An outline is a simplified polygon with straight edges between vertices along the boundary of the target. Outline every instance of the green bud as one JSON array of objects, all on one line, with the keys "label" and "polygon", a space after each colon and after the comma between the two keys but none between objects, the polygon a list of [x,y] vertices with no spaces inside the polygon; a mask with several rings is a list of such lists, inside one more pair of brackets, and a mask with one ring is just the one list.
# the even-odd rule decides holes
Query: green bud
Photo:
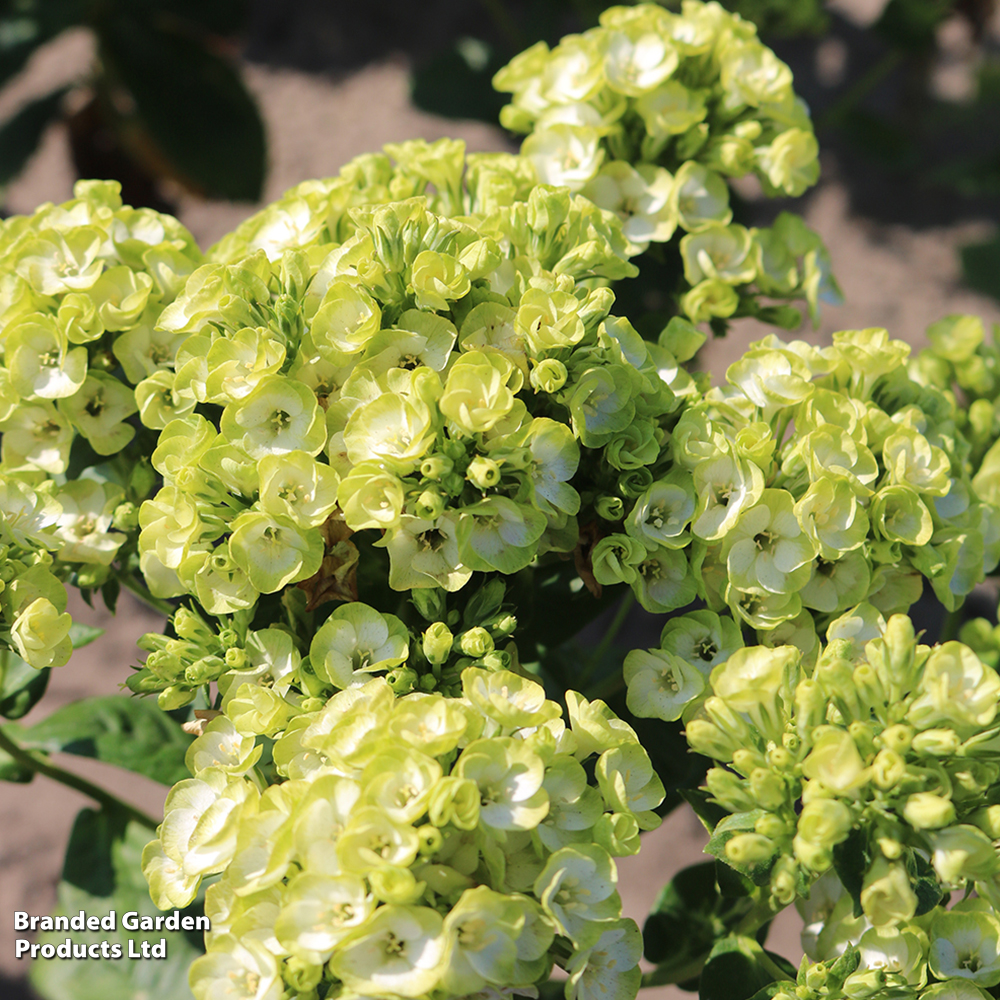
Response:
[{"label": "green bud", "polygon": [[906,772],[905,762],[901,755],[892,749],[884,748],[876,756],[872,766],[872,780],[878,788],[887,791],[895,787],[903,778]]},{"label": "green bud", "polygon": [[496,462],[486,457],[477,455],[470,463],[467,469],[466,478],[482,491],[495,487],[499,484],[501,477],[500,469]]},{"label": "green bud", "polygon": [[79,568],[76,575],[77,585],[81,589],[96,589],[102,586],[107,580],[110,574],[109,567],[98,565],[86,565]]},{"label": "green bud", "polygon": [[912,748],[915,752],[929,754],[934,756],[945,757],[954,755],[962,741],[954,730],[942,728],[935,728],[926,730],[915,735],[912,741]]},{"label": "green bud", "polygon": [[199,659],[186,668],[184,672],[184,678],[187,683],[194,686],[205,684],[218,679],[225,672],[226,664],[224,660],[215,656],[207,656]]},{"label": "green bud", "polygon": [[438,482],[444,476],[451,472],[454,466],[451,458],[444,455],[433,455],[426,458],[421,462],[420,469],[421,476]]},{"label": "green bud", "polygon": [[490,626],[495,636],[499,636],[504,637],[512,635],[517,626],[517,620],[515,616],[507,614],[502,616]]},{"label": "green bud", "polygon": [[379,899],[391,904],[405,905],[415,902],[422,896],[426,883],[418,882],[410,869],[390,864],[382,864],[370,871],[367,875],[373,894]]},{"label": "green bud", "polygon": [[755,822],[754,828],[755,832],[773,841],[779,840],[785,837],[789,832],[787,824],[777,816],[771,813],[766,813]]},{"label": "green bud", "polygon": [[438,828],[430,824],[425,824],[417,829],[417,833],[419,840],[419,854],[427,856],[432,855],[439,851],[443,843],[443,836]]},{"label": "green bud", "polygon": [[185,706],[194,700],[196,691],[184,689],[173,685],[160,692],[157,698],[157,703],[159,708],[164,711],[171,711]]},{"label": "green bud", "polygon": [[786,803],[786,790],[784,781],[776,774],[765,768],[755,768],[750,775],[750,785],[754,798],[763,809],[776,810]]},{"label": "green bud", "polygon": [[436,665],[442,664],[447,660],[451,653],[454,641],[454,636],[448,627],[442,622],[434,622],[423,634],[422,646],[424,654],[429,662]]},{"label": "green bud", "polygon": [[459,639],[460,648],[464,654],[479,659],[493,650],[494,646],[493,640],[488,631],[481,627],[475,627],[463,633]]},{"label": "green bud", "polygon": [[115,509],[112,519],[112,527],[117,530],[128,533],[135,530],[138,526],[138,510],[134,504],[129,502],[124,502]]},{"label": "green bud", "polygon": [[756,833],[741,833],[733,837],[726,843],[725,852],[728,859],[735,864],[744,865],[753,865],[770,859],[775,852],[775,844],[768,838]]},{"label": "green bud", "polygon": [[916,829],[939,829],[954,822],[955,818],[955,809],[950,800],[930,792],[920,792],[909,795],[903,810],[903,817]]},{"label": "green bud", "polygon": [[387,672],[386,679],[390,686],[398,697],[407,694],[413,690],[418,678],[417,672],[408,667],[397,667]]},{"label": "green bud", "polygon": [[246,662],[247,657],[245,651],[239,647],[234,646],[227,649],[225,655],[225,663],[228,668],[238,670],[242,669]]},{"label": "green bud", "polygon": [[566,367],[561,361],[553,358],[547,358],[538,363],[532,370],[530,374],[530,383],[535,390],[551,394],[558,392],[566,383],[568,375]]},{"label": "green bud", "polygon": [[414,505],[414,515],[421,519],[429,521],[436,521],[444,511],[446,506],[446,500],[441,494],[434,490],[425,490],[417,498]]},{"label": "green bud", "polygon": [[900,861],[891,862],[883,858],[878,858],[865,877],[861,894],[862,910],[874,926],[894,925],[911,920],[916,911],[918,901],[912,888],[904,866]]},{"label": "green bud", "polygon": [[597,499],[595,506],[595,510],[599,517],[607,521],[616,522],[622,520],[625,513],[624,506],[624,502],[621,497],[606,494]]},{"label": "green bud", "polygon": [[749,794],[744,782],[735,774],[731,771],[723,768],[715,767],[709,769],[706,776],[706,785],[713,798],[728,811],[734,813],[738,812],[749,811],[757,807],[757,803],[754,797]]},{"label": "green bud", "polygon": [[993,840],[1000,840],[1000,805],[991,805],[980,809],[969,818],[969,822],[983,831]]},{"label": "green bud", "polygon": [[510,653],[503,650],[493,649],[481,657],[478,661],[478,665],[489,671],[493,671],[510,670],[513,663]]},{"label": "green bud", "polygon": [[461,495],[465,488],[465,481],[464,477],[457,473],[449,473],[441,478],[441,486],[445,489],[449,496],[457,497]]},{"label": "green bud", "polygon": [[291,956],[287,960],[282,971],[284,980],[295,990],[299,993],[306,993],[316,988],[322,979],[323,967],[322,963],[310,963],[296,956]]},{"label": "green bud", "polygon": [[899,754],[904,753],[910,748],[914,737],[914,729],[906,724],[899,723],[886,728],[876,739],[876,743]]}]

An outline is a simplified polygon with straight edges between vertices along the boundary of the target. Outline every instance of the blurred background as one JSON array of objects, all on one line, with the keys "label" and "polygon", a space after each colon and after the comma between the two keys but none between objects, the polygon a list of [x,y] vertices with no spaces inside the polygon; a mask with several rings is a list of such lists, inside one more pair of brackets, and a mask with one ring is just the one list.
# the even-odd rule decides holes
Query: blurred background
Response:
[{"label": "blurred background", "polygon": [[[206,248],[256,209],[302,179],[332,175],[351,157],[408,138],[462,137],[471,151],[516,149],[515,141],[494,123],[504,99],[490,88],[491,75],[520,49],[595,24],[603,4],[582,0],[371,0],[359,5],[313,0],[0,0],[0,214],[13,215],[67,199],[78,176],[119,179],[126,202],[174,212]],[[757,23],[762,36],[794,70],[796,88],[812,109],[822,152],[822,180],[804,198],[791,202],[768,200],[749,184],[738,187],[739,222],[767,226],[783,208],[799,212],[827,243],[846,304],[825,308],[820,327],[796,334],[821,343],[834,330],[880,326],[919,349],[927,324],[954,312],[970,312],[1000,323],[1000,14],[993,0],[725,0],[724,5]],[[12,911],[50,912],[71,826],[84,797],[40,778],[29,785],[3,785],[0,802],[0,998],[30,1000],[26,963],[14,959]],[[122,596],[117,619],[76,603],[73,617],[108,630],[58,671],[27,724],[82,696],[116,693],[138,655],[134,640],[163,620]],[[694,815],[679,809],[646,841],[642,854],[620,864],[625,913],[642,922],[658,890],[675,871],[698,860],[704,838]],[[78,757],[59,760],[153,812],[161,808],[166,788]],[[698,359],[720,381],[726,366],[765,330],[752,320],[739,320],[726,338],[708,344]],[[794,914],[780,916],[768,945],[797,964],[800,955]],[[647,993],[658,998],[683,996],[673,987]],[[622,638],[630,647],[646,640],[634,633]]]}]

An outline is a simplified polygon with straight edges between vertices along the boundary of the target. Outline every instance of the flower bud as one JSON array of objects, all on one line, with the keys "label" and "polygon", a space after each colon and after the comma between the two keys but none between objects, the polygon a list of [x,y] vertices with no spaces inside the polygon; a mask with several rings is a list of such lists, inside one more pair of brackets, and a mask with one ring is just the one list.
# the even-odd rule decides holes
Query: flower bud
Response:
[{"label": "flower bud", "polygon": [[421,462],[420,469],[421,476],[425,478],[437,481],[447,474],[451,472],[453,468],[453,463],[451,459],[443,455],[433,455],[426,458]]},{"label": "flower bud", "polygon": [[466,478],[482,491],[495,487],[499,484],[501,477],[500,469],[496,462],[486,457],[477,455],[470,463],[467,469]]},{"label": "flower bud", "polygon": [[297,993],[306,993],[316,988],[322,977],[323,965],[306,961],[296,956],[290,956],[287,960],[282,971],[285,980]]},{"label": "flower bud", "polygon": [[910,825],[917,829],[939,829],[955,821],[955,809],[951,801],[941,796],[928,792],[920,792],[909,795],[903,810],[903,816]]},{"label": "flower bud", "polygon": [[503,637],[509,636],[516,630],[517,624],[517,620],[515,616],[510,614],[505,614],[496,619],[491,627],[494,634]]},{"label": "flower bud", "polygon": [[750,795],[744,783],[736,774],[724,768],[714,767],[708,770],[706,777],[706,785],[713,798],[728,811],[733,813],[753,810],[757,805],[755,799]]},{"label": "flower bud", "polygon": [[373,893],[379,899],[391,904],[404,905],[416,902],[421,896],[425,888],[425,883],[417,881],[412,871],[408,868],[390,864],[382,864],[367,873],[367,877]]},{"label": "flower bud", "polygon": [[1000,840],[1000,805],[990,805],[979,810],[971,816],[969,822],[983,831],[993,840]]},{"label": "flower bud", "polygon": [[770,770],[757,767],[750,774],[750,787],[757,802],[763,809],[776,810],[786,803],[786,790],[784,781]]},{"label": "flower bud", "polygon": [[425,824],[418,828],[417,832],[419,840],[419,852],[423,855],[433,855],[440,849],[443,843],[443,836],[438,828],[430,824]]},{"label": "flower bud", "polygon": [[607,521],[616,522],[621,520],[624,516],[624,503],[621,497],[609,494],[605,494],[598,498],[595,504],[595,510],[599,517]]},{"label": "flower bud", "polygon": [[414,516],[429,521],[436,521],[445,510],[446,500],[441,494],[434,490],[424,490],[417,498],[414,504]]},{"label": "flower bud", "polygon": [[138,510],[134,504],[130,502],[124,502],[115,509],[112,519],[112,528],[126,533],[135,530],[138,526]]},{"label": "flower bud", "polygon": [[558,392],[566,383],[568,375],[567,370],[563,362],[553,358],[547,358],[538,363],[532,370],[530,376],[530,383],[535,390],[551,394]]},{"label": "flower bud", "polygon": [[872,766],[872,780],[877,787],[886,791],[895,787],[904,777],[906,770],[905,760],[898,753],[889,749],[883,749],[876,756]]},{"label": "flower bud", "polygon": [[246,662],[247,657],[245,652],[242,648],[233,646],[227,649],[225,655],[225,663],[227,668],[237,670],[242,669]]},{"label": "flower bud", "polygon": [[913,727],[900,723],[887,727],[876,739],[876,743],[899,754],[905,753],[911,746],[914,735]]},{"label": "flower bud", "polygon": [[406,667],[397,667],[387,672],[386,679],[393,691],[398,697],[410,693],[413,689],[418,680],[418,675],[412,668]]},{"label": "flower bud", "polygon": [[429,662],[436,665],[442,664],[447,660],[451,653],[454,641],[453,634],[443,622],[434,622],[423,634],[422,646],[424,654]]},{"label": "flower bud", "polygon": [[953,756],[961,744],[961,740],[954,730],[942,728],[926,730],[915,735],[912,741],[912,749],[918,753],[925,753],[935,756]]},{"label": "flower bud", "polygon": [[754,832],[772,841],[777,841],[786,837],[789,832],[787,824],[777,816],[772,813],[766,813],[757,819],[754,826]]},{"label": "flower bud", "polygon": [[482,657],[493,650],[494,646],[493,640],[488,631],[484,628],[478,626],[464,632],[459,638],[459,644],[463,654],[476,658]]},{"label": "flower bud", "polygon": [[774,854],[775,846],[771,840],[757,833],[741,833],[731,838],[726,844],[725,850],[727,858],[733,863],[743,865],[752,865],[769,859]]},{"label": "flower bud", "polygon": [[157,703],[159,708],[164,711],[171,711],[189,704],[194,700],[197,692],[172,685],[161,691],[157,697]]}]

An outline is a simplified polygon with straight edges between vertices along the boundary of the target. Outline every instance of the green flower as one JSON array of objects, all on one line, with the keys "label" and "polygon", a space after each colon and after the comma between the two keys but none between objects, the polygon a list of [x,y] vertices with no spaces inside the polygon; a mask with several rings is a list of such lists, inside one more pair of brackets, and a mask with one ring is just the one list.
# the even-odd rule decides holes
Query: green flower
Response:
[{"label": "green flower", "polygon": [[408,630],[396,616],[381,614],[367,605],[357,602],[340,606],[316,632],[310,647],[310,661],[316,674],[339,688],[349,688],[367,679],[366,675],[374,671],[386,670],[405,662],[408,654]]},{"label": "green flower", "polygon": [[340,941],[331,962],[331,970],[349,988],[361,994],[388,995],[417,998],[430,993],[438,984],[445,970],[443,960],[447,943],[443,933],[443,919],[436,911],[424,906],[405,906],[387,905],[378,908],[370,918]]},{"label": "green flower", "polygon": [[762,492],[760,502],[742,512],[725,538],[723,549],[730,578],[735,586],[744,590],[762,589],[777,594],[790,594],[799,590],[809,578],[815,552],[813,542],[802,530],[794,512],[792,495],[784,490],[767,489]]},{"label": "green flower", "polygon": [[318,571],[323,558],[324,544],[319,532],[301,528],[290,518],[254,511],[248,511],[241,514],[232,522],[229,540],[229,551],[232,559],[247,576],[255,589],[262,593],[274,593],[290,583],[306,579]]}]

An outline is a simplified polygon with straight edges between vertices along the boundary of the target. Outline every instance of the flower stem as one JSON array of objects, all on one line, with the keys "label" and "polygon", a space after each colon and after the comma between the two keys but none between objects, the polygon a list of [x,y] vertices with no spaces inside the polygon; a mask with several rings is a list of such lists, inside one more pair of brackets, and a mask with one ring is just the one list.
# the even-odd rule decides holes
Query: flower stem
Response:
[{"label": "flower stem", "polygon": [[84,778],[58,766],[44,753],[23,748],[10,737],[4,728],[0,727],[0,749],[24,767],[50,778],[89,797],[104,807],[124,812],[129,818],[154,831],[158,828],[159,822],[151,816]]},{"label": "flower stem", "polygon": [[584,688],[599,667],[614,643],[630,612],[635,599],[633,591],[629,590],[623,597],[614,618],[609,625],[601,641],[598,645],[578,679],[579,688]]},{"label": "flower stem", "polygon": [[131,574],[119,576],[120,583],[144,603],[168,617],[172,616],[177,608],[165,599],[156,597],[140,582]]}]

